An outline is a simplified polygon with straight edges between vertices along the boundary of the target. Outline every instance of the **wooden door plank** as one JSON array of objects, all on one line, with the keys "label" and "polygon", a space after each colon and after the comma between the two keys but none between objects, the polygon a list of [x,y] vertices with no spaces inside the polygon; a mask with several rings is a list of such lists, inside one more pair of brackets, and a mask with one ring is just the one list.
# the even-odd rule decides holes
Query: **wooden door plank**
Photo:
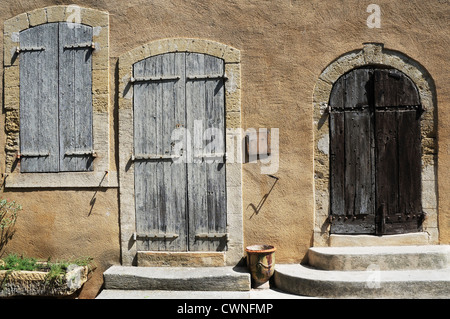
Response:
[{"label": "wooden door plank", "polygon": [[331,213],[334,217],[336,215],[344,218],[346,213],[345,208],[345,135],[344,116],[344,112],[331,112],[330,117],[330,188],[331,194],[330,198],[331,202]]},{"label": "wooden door plank", "polygon": [[[136,227],[138,233],[151,234],[160,234],[160,238],[138,239],[138,249],[147,250],[180,251],[186,251],[186,192],[185,188],[186,178],[185,165],[164,160],[155,161],[149,160],[135,161],[135,173]],[[171,135],[177,124],[183,124],[185,111],[184,98],[184,83],[179,80],[165,81],[139,82],[134,85],[135,154],[166,154],[171,152]],[[134,77],[161,77],[177,75],[184,77],[184,53],[170,53],[149,58],[134,64]],[[177,234],[177,238],[164,238],[161,234]]]},{"label": "wooden door plank", "polygon": [[394,220],[398,211],[399,177],[398,141],[397,124],[397,111],[376,111],[375,115],[376,121],[377,150],[376,167],[376,180],[377,202],[377,208],[380,210],[383,206],[388,220]]},{"label": "wooden door plank", "polygon": [[371,109],[369,105],[369,97],[371,89],[371,69],[356,69],[345,75],[338,81],[333,89],[330,102],[331,108],[330,123],[331,141],[331,165],[330,169],[331,177],[331,204],[332,224],[331,228],[333,233],[352,233],[369,234],[375,232],[374,223],[375,214],[374,209],[373,162],[374,151],[373,142],[373,123]]},{"label": "wooden door plank", "polygon": [[419,95],[416,87],[410,78],[400,71],[393,69],[379,69],[374,72],[375,92],[375,107],[396,108],[403,106],[418,106],[421,104]]},{"label": "wooden door plank", "polygon": [[[206,183],[207,185],[206,164],[202,159],[203,149],[203,134],[205,127],[206,110],[205,99],[205,85],[203,80],[188,80],[186,83],[186,114],[187,120],[186,125],[189,132],[190,130],[193,140],[193,145],[192,154],[188,155],[192,162],[187,165],[188,170],[187,193],[188,191],[189,233],[189,250],[196,251],[209,251],[209,242],[204,240],[197,239],[195,235],[197,232],[208,233],[208,219],[205,215],[207,212]],[[186,53],[186,76],[197,75],[204,74],[204,54]]]},{"label": "wooden door plank", "polygon": [[[20,78],[20,120],[21,124],[20,133],[21,151],[23,155],[21,161],[21,172],[57,172],[59,168],[58,108],[58,25],[54,23],[40,25],[23,31],[19,35],[21,47],[44,47],[43,51],[30,51],[21,53]],[[41,156],[25,156],[29,154],[41,154]]]},{"label": "wooden door plank", "polygon": [[[224,135],[224,90],[223,79],[188,79],[186,83],[187,127],[193,133],[194,141],[194,161],[188,165],[189,223],[189,236],[190,250],[207,251],[224,250],[226,246],[226,238],[210,238],[195,236],[201,234],[226,233],[226,199],[225,166],[222,159],[209,159],[203,156],[212,154],[224,153],[225,146]],[[224,70],[223,60],[203,54],[189,53],[186,56],[186,73],[187,77],[223,74]],[[211,141],[218,147],[212,147]],[[205,137],[211,139],[204,141]]]},{"label": "wooden door plank", "polygon": [[[210,138],[210,141],[206,140],[205,151],[206,155],[213,154],[225,154],[225,120],[224,97],[224,82],[222,78],[217,79],[210,79],[205,81],[206,131],[206,139]],[[208,225],[208,233],[212,234],[217,233],[226,233],[226,168],[223,156],[212,159],[205,158],[203,159],[206,163],[207,185],[207,204],[209,224]],[[223,60],[211,56],[205,55],[205,75],[224,74],[224,69]],[[227,238],[222,238],[209,241],[209,251],[220,251],[226,249]]]},{"label": "wooden door plank", "polygon": [[90,47],[74,48],[71,47],[92,42],[92,27],[79,24],[75,24],[59,23],[59,121],[60,143],[60,171],[89,171],[93,170],[93,158],[91,154],[80,155],[76,152],[93,152],[92,118],[92,50]]}]

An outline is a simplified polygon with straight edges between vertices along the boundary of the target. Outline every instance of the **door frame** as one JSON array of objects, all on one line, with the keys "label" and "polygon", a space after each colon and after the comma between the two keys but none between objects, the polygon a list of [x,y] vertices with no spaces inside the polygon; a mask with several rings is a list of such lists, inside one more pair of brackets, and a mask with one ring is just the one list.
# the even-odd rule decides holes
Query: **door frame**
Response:
[{"label": "door frame", "polygon": [[[438,218],[437,175],[437,127],[436,118],[437,114],[435,86],[431,76],[423,66],[401,52],[387,49],[380,43],[364,43],[362,49],[352,51],[342,55],[327,66],[320,75],[316,83],[313,94],[314,156],[314,179],[315,219],[313,241],[313,246],[366,245],[436,244],[439,240]],[[389,67],[399,70],[409,77],[417,87],[424,112],[421,120],[422,152],[421,156],[422,164],[422,208],[426,215],[422,232],[397,235],[376,236],[372,235],[330,235],[330,222],[328,218],[330,206],[329,179],[329,142],[328,103],[333,85],[339,77],[353,69],[364,66]]]},{"label": "door frame", "polygon": [[240,51],[230,46],[209,40],[186,38],[170,38],[154,41],[138,47],[120,56],[118,73],[119,89],[118,101],[119,105],[119,141],[118,145],[119,161],[120,234],[121,238],[121,256],[123,265],[138,265],[138,253],[135,240],[136,229],[135,216],[134,181],[134,166],[131,158],[133,153],[133,90],[132,79],[133,65],[137,62],[152,56],[175,52],[203,53],[223,59],[225,64],[225,75],[227,79],[225,83],[225,135],[227,160],[226,165],[227,219],[228,242],[226,251],[217,253],[209,252],[202,253],[189,251],[181,253],[175,252],[154,252],[156,259],[165,258],[173,265],[190,264],[190,260],[197,265],[199,260],[215,260],[214,265],[220,266],[237,264],[241,260],[244,251],[243,230],[242,185],[242,154],[241,103],[240,81],[241,77]]}]

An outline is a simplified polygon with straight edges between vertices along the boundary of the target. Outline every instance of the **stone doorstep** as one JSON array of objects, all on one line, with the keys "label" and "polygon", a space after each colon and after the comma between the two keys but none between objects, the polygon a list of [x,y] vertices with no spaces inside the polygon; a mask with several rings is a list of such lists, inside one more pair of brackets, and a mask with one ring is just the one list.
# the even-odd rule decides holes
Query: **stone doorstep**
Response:
[{"label": "stone doorstep", "polygon": [[286,292],[305,296],[309,296],[329,298],[446,298],[450,298],[450,268],[433,270],[373,271],[341,271],[319,270],[296,264],[290,264],[288,265],[277,265],[274,277],[274,281],[277,288]]},{"label": "stone doorstep", "polygon": [[169,290],[184,291],[188,290],[201,291],[249,291],[251,288],[251,282],[250,275],[246,268],[232,267],[145,267],[123,266],[112,266],[104,272],[104,283],[105,289],[132,290]]},{"label": "stone doorstep", "polygon": [[425,246],[382,246],[360,247],[313,247],[309,249],[307,254],[308,264],[316,269],[350,271],[374,269],[381,270],[410,270],[441,269],[450,267],[450,245],[427,245]]},{"label": "stone doorstep", "polygon": [[0,282],[2,285],[0,288],[0,297],[27,296],[68,296],[76,292],[87,281],[88,271],[88,266],[77,266],[68,271],[65,275],[65,279],[63,285],[49,285],[46,281],[47,272],[41,271],[16,271],[0,270]]}]

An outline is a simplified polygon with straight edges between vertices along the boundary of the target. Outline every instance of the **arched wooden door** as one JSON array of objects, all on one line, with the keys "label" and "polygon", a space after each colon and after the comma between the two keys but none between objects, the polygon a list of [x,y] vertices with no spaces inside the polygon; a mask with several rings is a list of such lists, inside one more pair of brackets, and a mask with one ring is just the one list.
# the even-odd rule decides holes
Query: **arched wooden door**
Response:
[{"label": "arched wooden door", "polygon": [[[225,158],[224,64],[223,60],[206,54],[180,52],[163,54],[150,57],[134,64],[133,68],[134,86],[133,108],[134,112],[134,144],[136,228],[137,251],[222,251],[226,249],[227,240]],[[185,128],[183,156],[186,160],[179,160],[180,150],[175,151],[174,146],[173,131],[180,128]],[[220,149],[209,149],[209,139],[215,139],[216,145],[221,145]],[[222,132],[215,136],[211,132]]]},{"label": "arched wooden door", "polygon": [[395,234],[420,231],[423,217],[421,199],[421,139],[420,118],[422,111],[419,95],[414,83],[404,74],[398,70],[374,68],[353,69],[338,79],[334,85],[330,97],[330,115],[329,119],[330,135],[330,209],[331,234]]}]

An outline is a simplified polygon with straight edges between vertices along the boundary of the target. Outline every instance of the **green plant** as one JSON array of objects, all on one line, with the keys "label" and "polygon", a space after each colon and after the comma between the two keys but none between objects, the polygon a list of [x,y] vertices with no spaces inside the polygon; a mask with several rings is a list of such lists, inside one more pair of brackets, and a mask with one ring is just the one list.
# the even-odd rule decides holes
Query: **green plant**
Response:
[{"label": "green plant", "polygon": [[93,264],[93,258],[89,257],[84,257],[73,259],[74,260],[58,261],[53,262],[49,259],[45,262],[39,262],[34,258],[19,256],[15,253],[11,253],[6,256],[0,266],[0,270],[7,270],[8,272],[25,270],[28,271],[42,271],[47,272],[45,279],[48,284],[55,285],[59,285],[64,283],[64,274],[67,272],[71,265],[83,266],[87,266],[89,270],[92,270]]},{"label": "green plant", "polygon": [[29,271],[38,270],[40,266],[37,263],[36,259],[32,258],[28,258],[21,256],[16,255],[18,254],[10,254],[3,258],[3,260],[4,264],[0,265],[0,270],[7,270],[16,271],[25,270]]}]

